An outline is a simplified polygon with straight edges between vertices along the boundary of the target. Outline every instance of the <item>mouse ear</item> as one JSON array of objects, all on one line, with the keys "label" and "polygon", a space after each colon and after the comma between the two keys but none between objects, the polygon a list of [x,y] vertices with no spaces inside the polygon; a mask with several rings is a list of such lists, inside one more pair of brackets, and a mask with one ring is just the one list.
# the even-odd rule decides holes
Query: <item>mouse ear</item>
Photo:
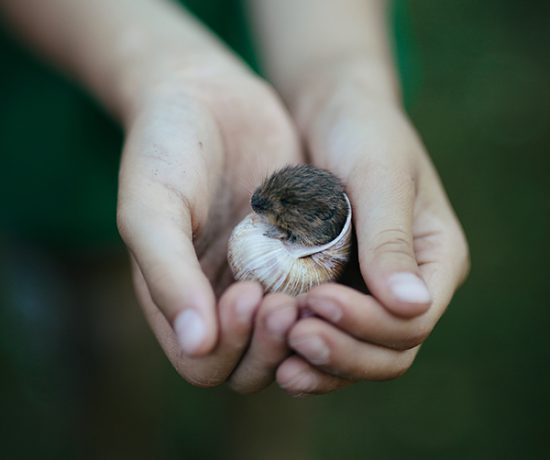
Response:
[{"label": "mouse ear", "polygon": [[320,219],[326,221],[332,219],[334,216],[336,211],[334,209],[330,208],[325,208],[327,209],[321,210],[319,211],[319,215]]}]

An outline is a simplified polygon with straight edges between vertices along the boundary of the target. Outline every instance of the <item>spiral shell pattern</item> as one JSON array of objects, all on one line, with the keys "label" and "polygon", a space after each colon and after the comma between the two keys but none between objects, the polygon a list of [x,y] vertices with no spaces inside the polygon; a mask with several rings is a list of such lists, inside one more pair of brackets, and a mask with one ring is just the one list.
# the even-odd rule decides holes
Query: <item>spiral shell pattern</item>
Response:
[{"label": "spiral shell pattern", "polygon": [[351,241],[351,205],[346,195],[348,206],[348,214],[344,227],[338,236],[332,241],[323,245],[310,247],[293,244],[265,236],[270,226],[262,217],[254,213],[248,214],[234,229],[229,241],[228,260],[235,279],[240,280],[255,280],[262,284],[266,292],[279,292],[294,296],[301,294],[322,283],[336,279],[341,273],[349,257]]}]

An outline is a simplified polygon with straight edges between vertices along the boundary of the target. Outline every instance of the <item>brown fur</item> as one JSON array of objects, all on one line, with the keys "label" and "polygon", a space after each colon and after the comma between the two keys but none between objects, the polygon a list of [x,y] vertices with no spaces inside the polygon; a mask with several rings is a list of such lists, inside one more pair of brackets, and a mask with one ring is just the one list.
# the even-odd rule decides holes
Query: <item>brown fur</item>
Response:
[{"label": "brown fur", "polygon": [[268,236],[309,246],[325,244],[334,239],[341,231],[345,223],[348,210],[344,194],[344,187],[341,181],[330,172],[307,165],[288,166],[276,172],[265,180],[255,191],[251,200],[252,207],[256,213],[266,216],[270,223],[274,225],[273,231],[268,232]]}]

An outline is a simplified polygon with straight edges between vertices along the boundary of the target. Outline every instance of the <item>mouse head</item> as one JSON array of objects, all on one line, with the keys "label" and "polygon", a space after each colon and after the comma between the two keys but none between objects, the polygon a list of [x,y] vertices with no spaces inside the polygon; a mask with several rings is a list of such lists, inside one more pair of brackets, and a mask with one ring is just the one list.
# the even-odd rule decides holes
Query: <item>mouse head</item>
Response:
[{"label": "mouse head", "polygon": [[[285,236],[280,238],[307,243],[317,243],[336,236],[332,234],[341,230],[347,214],[347,204],[343,195],[344,189],[339,179],[329,172],[307,165],[288,166],[276,172],[265,180],[256,190],[252,196],[251,203],[253,210],[258,214],[265,216],[270,223],[278,228],[280,234]],[[322,234],[327,232],[331,234]]]}]

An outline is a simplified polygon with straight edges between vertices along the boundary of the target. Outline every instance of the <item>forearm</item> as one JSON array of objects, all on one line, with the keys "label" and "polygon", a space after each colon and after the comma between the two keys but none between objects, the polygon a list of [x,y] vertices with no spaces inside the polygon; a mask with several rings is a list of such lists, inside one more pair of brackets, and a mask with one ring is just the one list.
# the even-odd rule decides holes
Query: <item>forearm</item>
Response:
[{"label": "forearm", "polygon": [[309,87],[313,79],[329,81],[344,71],[363,81],[374,90],[388,97],[394,98],[398,96],[398,89],[394,72],[386,24],[387,0],[248,0],[264,65],[269,76],[287,100],[294,103],[296,94]]},{"label": "forearm", "polygon": [[159,84],[173,73],[186,69],[196,69],[206,62],[232,62],[230,55],[217,41],[180,8],[168,1],[160,0],[0,0],[0,6],[9,23],[21,37],[48,59],[81,82],[112,112],[123,121],[142,102],[140,98],[146,89]]}]

